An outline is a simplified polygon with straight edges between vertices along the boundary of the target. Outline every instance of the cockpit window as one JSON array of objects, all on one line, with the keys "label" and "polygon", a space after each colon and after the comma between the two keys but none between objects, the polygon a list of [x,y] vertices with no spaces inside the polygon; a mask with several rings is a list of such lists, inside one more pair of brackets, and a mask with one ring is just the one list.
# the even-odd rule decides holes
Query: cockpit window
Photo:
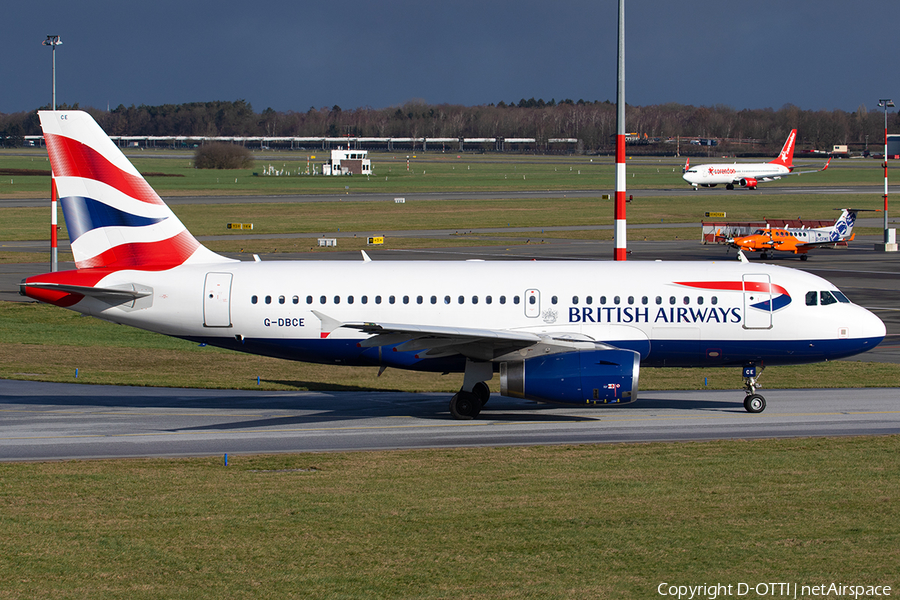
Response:
[{"label": "cockpit window", "polygon": [[818,303],[818,291],[811,291],[806,293],[806,306],[816,306]]},{"label": "cockpit window", "polygon": [[837,300],[834,296],[830,291],[820,291],[820,298],[821,304],[822,306],[833,304],[837,302]]},{"label": "cockpit window", "polygon": [[850,300],[841,292],[836,290],[832,292],[839,302],[844,303],[850,303]]}]

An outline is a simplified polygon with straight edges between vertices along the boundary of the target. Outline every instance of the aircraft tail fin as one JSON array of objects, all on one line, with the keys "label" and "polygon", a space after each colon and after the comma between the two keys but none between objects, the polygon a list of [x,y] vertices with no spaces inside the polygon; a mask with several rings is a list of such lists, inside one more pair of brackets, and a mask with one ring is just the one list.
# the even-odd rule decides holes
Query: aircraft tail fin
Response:
[{"label": "aircraft tail fin", "polygon": [[851,236],[857,215],[860,209],[844,208],[840,217],[835,222],[829,231],[829,239],[836,242],[845,240]]},{"label": "aircraft tail fin", "polygon": [[62,207],[77,269],[98,268],[111,269],[164,270],[188,263],[219,263],[232,261],[205,248],[191,234],[90,115],[82,111],[40,111],[39,116],[51,164],[53,184]]},{"label": "aircraft tail fin", "polygon": [[793,159],[797,129],[792,129],[778,157],[771,161],[769,163],[778,164],[789,168],[793,168]]},{"label": "aircraft tail fin", "polygon": [[683,174],[690,168],[689,163],[689,157],[687,157],[686,162],[683,168]]}]

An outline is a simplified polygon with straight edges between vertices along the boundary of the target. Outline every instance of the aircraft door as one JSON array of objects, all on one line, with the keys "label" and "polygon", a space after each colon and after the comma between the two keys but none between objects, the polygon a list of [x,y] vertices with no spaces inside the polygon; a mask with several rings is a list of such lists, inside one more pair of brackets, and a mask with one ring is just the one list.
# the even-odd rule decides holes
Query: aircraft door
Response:
[{"label": "aircraft door", "polygon": [[533,318],[539,317],[541,313],[540,304],[540,292],[535,289],[527,289],[524,295],[525,309],[526,317]]},{"label": "aircraft door", "polygon": [[766,274],[743,274],[743,329],[772,329],[772,298],[770,276]]},{"label": "aircraft door", "polygon": [[232,273],[211,273],[206,274],[204,289],[204,327],[231,327],[230,312],[230,295],[232,279]]}]

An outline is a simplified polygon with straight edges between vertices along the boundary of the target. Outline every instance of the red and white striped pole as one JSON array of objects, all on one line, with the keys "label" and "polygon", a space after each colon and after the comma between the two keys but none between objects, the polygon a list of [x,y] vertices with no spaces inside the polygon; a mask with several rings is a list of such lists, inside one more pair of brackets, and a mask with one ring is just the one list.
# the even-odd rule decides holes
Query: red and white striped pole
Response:
[{"label": "red and white striped pole", "polygon": [[617,80],[617,131],[616,142],[615,205],[614,215],[615,223],[614,238],[615,242],[614,261],[625,261],[627,256],[626,243],[626,190],[625,115],[624,74],[625,73],[624,50],[625,31],[624,26],[624,0],[619,0],[618,9],[618,57]]},{"label": "red and white striped pole", "polygon": [[58,237],[57,214],[57,190],[55,180],[51,174],[51,229],[50,233],[51,251],[51,272],[58,272]]},{"label": "red and white striped pole", "polygon": [[887,107],[894,107],[894,102],[890,99],[879,99],[879,107],[883,107],[884,111],[884,213],[883,211],[884,227],[883,240],[886,249],[889,241],[888,206],[888,150],[887,117]]}]

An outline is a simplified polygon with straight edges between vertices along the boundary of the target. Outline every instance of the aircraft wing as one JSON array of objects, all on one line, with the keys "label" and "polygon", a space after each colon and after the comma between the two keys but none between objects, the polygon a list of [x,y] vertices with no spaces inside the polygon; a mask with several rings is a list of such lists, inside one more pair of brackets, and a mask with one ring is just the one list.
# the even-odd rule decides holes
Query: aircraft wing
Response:
[{"label": "aircraft wing", "polygon": [[[783,243],[780,240],[776,242],[776,241],[770,239],[769,241],[759,243],[751,248],[745,248],[751,250],[760,249],[772,249]],[[731,238],[727,240],[726,239],[726,243],[733,247],[738,248],[744,248],[746,247],[737,243],[736,239],[743,239],[741,238]]]},{"label": "aircraft wing", "polygon": [[558,335],[519,331],[388,323],[362,322],[340,322],[318,311],[311,311],[322,321],[322,335],[326,336],[336,329],[342,327],[358,330],[371,336],[359,343],[361,347],[396,346],[397,352],[423,351],[429,358],[433,358],[458,354],[474,360],[484,361],[493,359],[511,352],[538,345],[561,348],[576,349],[579,343],[588,342],[592,348],[600,345],[586,337],[564,333]]},{"label": "aircraft wing", "polygon": [[831,158],[829,158],[823,167],[818,169],[814,169],[801,171],[793,171],[786,175],[797,175],[804,174],[821,172],[827,170],[830,164]]},{"label": "aircraft wing", "polygon": [[[769,182],[781,179],[782,178],[788,176],[805,174],[821,172],[827,169],[830,163],[831,158],[830,157],[822,168],[816,169],[797,171],[792,171],[788,173],[784,173],[775,175],[769,175],[756,177],[757,182]],[[736,182],[740,179],[737,179]]]}]

